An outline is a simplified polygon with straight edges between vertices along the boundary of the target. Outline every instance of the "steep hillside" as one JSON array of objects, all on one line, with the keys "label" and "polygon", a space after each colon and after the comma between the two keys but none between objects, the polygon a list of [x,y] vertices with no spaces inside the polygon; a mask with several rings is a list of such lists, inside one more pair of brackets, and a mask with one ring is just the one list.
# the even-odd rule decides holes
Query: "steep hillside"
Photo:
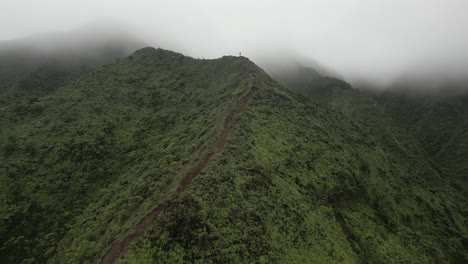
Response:
[{"label": "steep hillside", "polygon": [[[272,77],[279,80],[292,90],[305,95],[313,101],[344,114],[360,125],[365,132],[378,143],[386,154],[394,157],[400,165],[419,167],[423,171],[437,170],[439,176],[431,177],[432,173],[426,173],[424,180],[426,184],[435,185],[458,203],[458,209],[465,218],[467,213],[463,205],[467,203],[466,160],[467,144],[466,107],[468,102],[465,97],[459,96],[450,100],[440,100],[437,105],[432,99],[431,107],[427,107],[427,102],[421,103],[421,98],[408,99],[407,95],[399,96],[384,95],[379,98],[372,93],[355,89],[348,84],[338,79],[320,76],[314,71],[301,70],[292,75],[302,80],[291,82],[281,74]],[[451,154],[435,157],[430,150],[431,145],[436,145],[440,156],[441,147],[447,150]],[[435,142],[446,140],[445,134],[449,134],[450,141],[440,145]],[[434,115],[436,111],[445,113],[442,115]],[[426,105],[426,110],[421,109],[420,105]],[[443,107],[444,103],[451,107]],[[422,130],[417,132],[415,127]],[[438,120],[433,116],[438,116]]]},{"label": "steep hillside", "polygon": [[383,147],[354,122],[344,115],[284,90],[266,76],[259,76],[264,80],[244,113],[239,119],[224,151],[217,156],[186,192],[168,202],[165,212],[151,230],[131,247],[122,263],[170,263],[189,262],[212,263],[357,263],[394,263],[399,262],[426,263],[455,261],[462,248],[461,240],[464,217],[459,214],[461,205],[436,185],[431,184],[428,178],[438,178],[436,171],[423,167],[418,161],[414,164],[401,163],[399,158],[385,152]]},{"label": "steep hillside", "polygon": [[342,113],[357,123],[375,140],[381,144],[385,151],[400,159],[400,162],[407,163],[422,162],[421,167],[430,167],[425,150],[412,134],[408,134],[400,125],[398,121],[393,120],[393,118],[385,112],[385,110],[372,94],[368,92],[355,89],[349,84],[344,81],[335,78],[319,76],[315,71],[307,71],[305,67],[300,70],[295,72],[294,76],[301,81],[290,81],[290,78],[283,75],[273,75],[274,78],[280,80],[288,88],[304,95],[315,102]]},{"label": "steep hillside", "polygon": [[1,255],[15,263],[23,259],[33,262],[42,262],[53,257],[60,263],[64,261],[89,262],[95,261],[118,236],[139,221],[143,214],[164,200],[167,194],[172,192],[185,172],[194,164],[214,141],[226,115],[236,102],[249,88],[251,65],[240,58],[226,58],[208,61],[195,60],[172,52],[148,48],[137,52],[133,55],[91,73],[86,74],[45,96],[39,96],[32,100],[5,101],[2,105],[0,120],[1,176]]},{"label": "steep hillside", "polygon": [[468,95],[462,94],[455,96],[420,95],[408,96],[406,95],[389,92],[381,95],[377,98],[381,103],[388,114],[410,133],[417,137],[424,147],[431,158],[440,166],[443,173],[456,179],[456,183],[457,187],[467,189],[468,183]]},{"label": "steep hillside", "polygon": [[[377,126],[367,127],[360,118],[321,100],[316,102],[285,89],[245,57],[225,57],[214,60],[197,60],[165,50],[145,48],[124,59],[69,79],[33,99],[19,95],[17,100],[3,100],[0,106],[0,189],[0,254],[5,262],[20,263],[112,263],[123,255],[122,263],[422,263],[465,262],[466,220],[465,203],[454,196],[437,170],[433,168],[417,145],[411,146],[382,127],[382,135],[373,133]],[[319,87],[335,83],[329,77]]]}]

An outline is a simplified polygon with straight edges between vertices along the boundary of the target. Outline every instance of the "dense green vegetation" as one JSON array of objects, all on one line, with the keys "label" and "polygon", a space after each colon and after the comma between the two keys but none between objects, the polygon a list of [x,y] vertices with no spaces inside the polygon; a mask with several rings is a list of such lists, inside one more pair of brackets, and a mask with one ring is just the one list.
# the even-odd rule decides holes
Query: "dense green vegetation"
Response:
[{"label": "dense green vegetation", "polygon": [[147,48],[129,57],[81,77],[45,96],[30,98],[22,96],[12,96],[3,102],[1,112],[1,200],[1,251],[4,258],[17,262],[23,259],[33,262],[44,262],[47,258],[61,264],[65,260],[77,262],[94,262],[114,240],[136,222],[148,210],[164,200],[165,195],[171,192],[181,176],[214,139],[224,116],[238,96],[245,92],[250,66],[241,59],[230,58],[208,61],[199,61],[171,52]]},{"label": "dense green vegetation", "polygon": [[386,113],[390,116],[407,131],[418,139],[424,147],[430,157],[440,168],[442,174],[453,182],[454,187],[462,190],[467,194],[468,178],[468,96],[465,94],[454,96],[447,96],[443,97],[437,96],[407,96],[391,92],[387,92],[377,98],[382,105]]},{"label": "dense green vegetation", "polygon": [[[311,79],[314,92],[310,92],[304,82],[300,82],[303,96],[284,88],[245,57],[225,57],[214,60],[198,60],[165,50],[145,48],[128,57],[95,69],[84,68],[71,70],[40,68],[4,89],[0,100],[0,255],[5,263],[96,263],[114,241],[122,236],[149,211],[164,202],[166,210],[146,234],[132,244],[122,263],[444,263],[466,262],[466,196],[450,185],[439,168],[429,157],[421,143],[399,126],[371,96],[357,92],[344,82],[317,76]],[[214,158],[185,192],[172,196],[181,178],[209,151],[219,135],[226,117],[240,99],[252,89],[258,91],[237,119],[223,151]]]},{"label": "dense green vegetation", "polygon": [[[225,150],[202,175],[197,178],[189,191],[173,201],[159,223],[127,253],[124,263],[145,263],[154,261],[171,263],[188,262],[211,263],[268,262],[289,263],[351,263],[355,262],[374,263],[403,262],[422,263],[463,261],[464,216],[460,213],[464,207],[440,183],[444,181],[423,157],[412,156],[412,161],[399,155],[401,150],[389,151],[391,144],[374,136],[345,115],[287,92],[266,77],[258,76],[265,79],[260,93],[254,98],[248,111],[238,123],[236,132]],[[417,149],[409,154],[417,155]]]},{"label": "dense green vegetation", "polygon": [[451,93],[449,87],[438,93],[411,92],[411,87],[407,87],[407,92],[391,89],[385,93],[375,94],[370,91],[353,89],[350,85],[343,81],[318,75],[315,71],[306,71],[307,68],[302,68],[293,75],[298,80],[292,80],[282,75],[275,76],[289,88],[305,95],[314,101],[325,105],[346,115],[358,123],[370,133],[372,137],[383,143],[386,148],[386,152],[394,152],[404,159],[401,161],[428,160],[431,167],[438,171],[457,191],[456,193],[466,193],[468,169],[468,97],[466,93]]},{"label": "dense green vegetation", "polygon": [[[466,189],[467,185],[466,178],[468,171],[466,164],[468,148],[466,144],[468,138],[466,122],[467,97],[463,95],[456,97],[446,97],[437,99],[424,94],[415,97],[403,93],[398,95],[391,93],[376,95],[370,92],[353,89],[350,85],[338,79],[320,76],[314,71],[308,72],[303,68],[292,75],[299,79],[293,81],[282,75],[275,75],[281,82],[289,88],[305,95],[314,101],[344,114],[360,125],[373,139],[377,141],[386,154],[392,156],[398,160],[398,164],[416,168],[423,171],[437,170],[437,175],[428,172],[423,178],[424,184],[429,184],[437,187],[438,191],[450,196],[456,206],[452,209],[466,218],[467,212],[464,206],[467,202]],[[437,151],[437,157],[430,149],[432,145]],[[462,228],[466,240],[466,226]]]}]

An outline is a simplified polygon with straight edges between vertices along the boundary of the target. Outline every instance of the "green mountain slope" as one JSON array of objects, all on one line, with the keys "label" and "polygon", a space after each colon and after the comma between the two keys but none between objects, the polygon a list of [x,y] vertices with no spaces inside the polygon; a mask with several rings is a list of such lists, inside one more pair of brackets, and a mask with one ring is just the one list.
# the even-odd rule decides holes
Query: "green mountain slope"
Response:
[{"label": "green mountain slope", "polygon": [[432,183],[428,178],[440,179],[435,170],[425,167],[427,163],[416,160],[402,164],[400,156],[385,152],[385,144],[378,142],[356,123],[344,115],[286,91],[266,76],[258,76],[265,80],[250,105],[237,123],[236,128],[225,149],[194,182],[188,191],[168,203],[168,207],[158,223],[127,252],[124,263],[178,262],[223,263],[251,262],[314,263],[370,262],[374,263],[403,262],[427,263],[456,261],[460,253],[464,217],[459,214],[461,205],[445,190]]},{"label": "green mountain slope", "polygon": [[[466,111],[466,98],[462,97],[458,100],[452,100],[451,107],[452,112],[447,111],[437,120],[433,120],[433,111],[444,111],[441,106],[428,114],[431,118],[425,118],[417,115],[425,112],[418,107],[420,97],[406,104],[404,99],[408,96],[394,97],[385,95],[379,98],[370,92],[353,89],[349,84],[334,78],[320,76],[314,71],[309,72],[304,68],[292,75],[302,80],[290,81],[282,75],[273,75],[289,88],[305,95],[312,100],[318,103],[344,114],[360,125],[369,136],[378,142],[385,153],[395,158],[398,164],[416,168],[424,172],[424,183],[443,192],[451,198],[457,205],[453,210],[460,212],[466,218],[466,210],[463,205],[467,203],[466,188],[466,157],[465,153],[468,149],[465,144],[466,138]],[[448,146],[452,150],[450,154],[444,156],[448,166],[433,156],[428,148],[433,144],[439,147]],[[439,146],[435,142],[444,140],[444,134],[436,130],[442,130],[449,134],[452,142]],[[419,133],[408,132],[408,128],[420,127]],[[406,121],[411,120],[406,124],[396,116]],[[398,103],[389,102],[393,99]],[[424,123],[425,127],[417,126]],[[433,171],[438,171],[434,175]],[[464,232],[466,238],[466,228]]]},{"label": "green mountain slope", "polygon": [[454,184],[459,188],[465,188],[466,193],[468,181],[468,97],[465,93],[456,96],[438,97],[432,95],[426,96],[422,95],[408,96],[389,92],[381,95],[377,98],[383,106],[385,111],[404,128],[418,139],[425,148],[430,157],[440,166],[443,174],[455,180]]},{"label": "green mountain slope", "polygon": [[0,146],[1,151],[2,220],[1,224],[2,254],[15,262],[25,258],[41,262],[56,255],[61,261],[72,260],[79,262],[95,261],[116,238],[139,220],[143,214],[163,200],[165,196],[173,190],[185,171],[194,163],[213,141],[224,117],[237,98],[243,94],[248,81],[249,67],[242,59],[231,58],[209,61],[197,61],[169,51],[144,49],[129,57],[79,78],[47,95],[31,101],[6,103],[2,106]]},{"label": "green mountain slope", "polygon": [[353,115],[337,109],[323,100],[316,102],[285,89],[245,57],[225,57],[214,60],[196,60],[173,52],[145,48],[128,57],[88,73],[81,73],[31,100],[27,96],[1,101],[0,128],[0,254],[5,262],[20,263],[106,263],[106,253],[121,241],[128,241],[129,248],[121,247],[122,263],[270,263],[432,263],[463,262],[466,237],[466,213],[463,201],[457,200],[440,175],[424,157],[418,146],[397,145],[407,137],[388,139],[385,127],[378,135]]},{"label": "green mountain slope", "polygon": [[303,68],[295,74],[296,78],[303,81],[292,81],[280,75],[273,75],[275,79],[281,80],[284,85],[292,90],[302,94],[315,102],[339,112],[347,116],[360,125],[363,130],[383,147],[385,152],[399,158],[399,162],[409,164],[416,162],[421,163],[419,166],[429,168],[433,166],[427,160],[429,159],[428,155],[418,140],[401,127],[399,122],[386,113],[385,109],[372,93],[355,89],[349,84],[344,81],[335,78],[319,76],[315,71],[307,71],[307,68]]}]

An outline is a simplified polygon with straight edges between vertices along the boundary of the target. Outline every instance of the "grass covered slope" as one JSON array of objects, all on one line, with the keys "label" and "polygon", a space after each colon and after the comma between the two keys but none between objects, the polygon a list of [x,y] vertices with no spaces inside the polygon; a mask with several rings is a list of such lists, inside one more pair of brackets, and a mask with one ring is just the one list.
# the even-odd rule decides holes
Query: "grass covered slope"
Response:
[{"label": "grass covered slope", "polygon": [[259,90],[237,122],[223,152],[218,154],[187,191],[170,200],[160,219],[148,233],[132,245],[121,263],[350,263],[406,263],[463,262],[463,230],[466,219],[461,213],[461,204],[426,178],[440,178],[435,170],[423,167],[424,162],[401,162],[401,158],[385,150],[385,146],[354,121],[345,115],[287,91],[265,75],[256,75]]},{"label": "grass covered slope", "polygon": [[93,263],[97,261],[111,243],[139,221],[145,213],[163,201],[176,187],[181,177],[201,156],[215,140],[227,114],[237,101],[251,86],[251,71],[258,71],[251,63],[242,58],[226,57],[216,60],[196,60],[168,51],[145,48],[128,57],[78,78],[44,96],[35,96],[33,100],[25,96],[15,100],[4,100],[1,106],[0,151],[0,254],[5,262]]}]

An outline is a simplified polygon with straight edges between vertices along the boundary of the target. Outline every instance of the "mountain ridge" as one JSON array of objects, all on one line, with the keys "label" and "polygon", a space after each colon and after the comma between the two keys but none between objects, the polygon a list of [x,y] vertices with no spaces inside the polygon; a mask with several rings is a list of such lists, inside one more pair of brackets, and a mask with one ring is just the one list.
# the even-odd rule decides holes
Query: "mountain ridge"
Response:
[{"label": "mountain ridge", "polygon": [[[385,119],[373,126],[361,109],[374,109],[375,99],[358,94],[345,82],[330,78],[319,79],[320,96],[302,95],[282,86],[247,58],[230,56],[212,60],[200,60],[162,49],[143,48],[129,56],[99,67],[32,99],[18,95],[14,101],[0,95],[0,162],[0,215],[0,254],[10,262],[97,263],[117,239],[122,238],[150,212],[148,225],[123,247],[129,249],[118,263],[187,262],[224,263],[313,263],[464,262],[463,243],[466,236],[463,202],[453,195],[438,171],[431,167],[417,144],[400,144],[411,140],[393,128]],[[255,96],[244,98],[254,86]],[[121,256],[119,252],[111,256],[112,261]],[[370,112],[371,121],[380,119]],[[153,210],[163,203],[163,211]]]}]

